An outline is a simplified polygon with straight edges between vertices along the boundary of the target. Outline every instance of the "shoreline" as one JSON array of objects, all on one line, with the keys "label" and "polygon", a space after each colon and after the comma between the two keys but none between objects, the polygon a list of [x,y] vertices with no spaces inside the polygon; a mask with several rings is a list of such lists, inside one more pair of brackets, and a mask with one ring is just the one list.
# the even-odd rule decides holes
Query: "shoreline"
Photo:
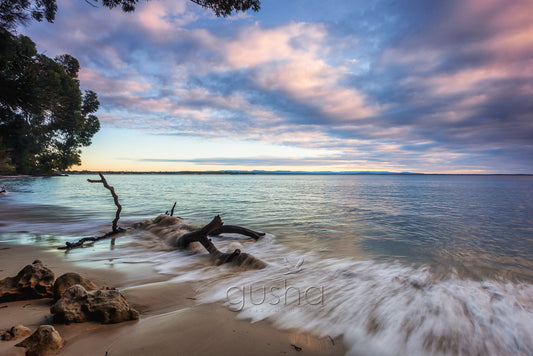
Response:
[{"label": "shoreline", "polygon": [[[117,287],[131,306],[141,313],[140,320],[107,325],[91,322],[67,325],[53,324],[65,340],[65,345],[58,355],[118,355],[140,353],[152,353],[160,355],[191,354],[243,355],[247,354],[268,355],[278,354],[319,355],[343,355],[346,351],[341,338],[320,337],[294,330],[279,330],[268,322],[262,321],[252,323],[248,320],[237,319],[236,314],[218,303],[197,304],[195,289],[202,282],[190,282],[178,283],[168,282],[169,276],[158,274],[150,264],[129,265],[125,268],[116,269],[112,266],[96,266],[93,262],[83,263],[69,261],[47,247],[15,245],[0,242],[0,279],[14,275],[32,260],[39,259],[54,272],[56,278],[67,272],[76,272],[91,280],[99,286]],[[49,310],[53,299],[37,299],[13,302],[0,303],[0,331],[21,323],[33,330],[39,325],[52,323]],[[13,347],[23,339],[9,341],[0,341],[0,355],[24,355],[25,348]]]}]

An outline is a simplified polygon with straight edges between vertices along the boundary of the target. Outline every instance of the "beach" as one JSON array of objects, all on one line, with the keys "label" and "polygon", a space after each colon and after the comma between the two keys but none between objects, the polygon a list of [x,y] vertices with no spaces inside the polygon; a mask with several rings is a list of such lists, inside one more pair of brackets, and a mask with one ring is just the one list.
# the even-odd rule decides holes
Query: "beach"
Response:
[{"label": "beach", "polygon": [[[9,191],[0,200],[0,278],[12,276],[38,258],[55,273],[56,278],[66,272],[77,272],[100,287],[115,287],[140,314],[139,320],[107,325],[90,322],[55,326],[66,342],[59,354],[148,354],[303,354],[396,355],[467,354],[530,355],[533,348],[533,263],[531,259],[532,179],[528,177],[231,175],[108,175],[107,180],[114,186],[124,210],[118,225],[126,230],[114,239],[107,238],[66,252],[57,248],[86,237],[102,236],[110,231],[115,208],[107,189],[86,182],[90,175],[64,177],[4,179]],[[257,239],[233,233],[210,236],[213,245],[224,254],[239,250],[263,262],[264,268],[226,263],[218,266],[204,247],[183,250],[173,242],[192,228],[205,226],[218,214],[227,226],[238,225],[266,234]],[[38,325],[51,323],[51,299],[0,303],[0,330],[22,323],[34,330]],[[23,354],[24,349],[12,347],[18,341],[0,342],[0,354]],[[173,218],[163,214],[176,202]]]},{"label": "beach", "polygon": [[[65,325],[53,324],[66,342],[59,355],[120,355],[143,354],[172,355],[180,354],[201,355],[213,354],[222,355],[292,355],[341,355],[345,353],[342,339],[322,338],[295,330],[279,330],[264,321],[254,323],[236,318],[236,314],[219,303],[196,304],[195,282],[175,283],[165,283],[168,278],[158,273],[148,264],[136,265],[116,271],[111,267],[82,266],[62,259],[62,253],[38,246],[19,246],[0,243],[0,278],[12,276],[35,259],[39,259],[58,276],[67,272],[76,272],[89,279],[98,285],[118,288],[133,308],[137,309],[141,315],[139,320],[107,325],[91,322]],[[50,309],[53,299],[37,299],[4,303],[0,303],[0,331],[21,323],[34,331],[39,325],[52,323]],[[0,341],[0,355],[24,355],[24,348],[14,347],[20,340]]]}]

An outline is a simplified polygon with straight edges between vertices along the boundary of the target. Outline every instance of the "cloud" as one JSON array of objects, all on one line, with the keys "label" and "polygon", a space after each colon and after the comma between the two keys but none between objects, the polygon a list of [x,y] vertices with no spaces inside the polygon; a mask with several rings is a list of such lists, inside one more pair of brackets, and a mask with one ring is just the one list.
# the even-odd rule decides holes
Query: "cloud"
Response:
[{"label": "cloud", "polygon": [[332,67],[323,58],[332,50],[326,42],[328,35],[326,28],[319,24],[291,23],[290,24],[272,29],[265,29],[257,25],[243,29],[239,35],[225,46],[224,52],[228,65],[234,69],[249,68],[251,77],[257,85],[266,91],[272,90],[279,91],[301,105],[309,107],[321,114],[328,123],[331,118],[338,120],[349,120],[374,115],[375,109],[366,104],[364,95],[355,88],[343,86],[340,82],[346,69],[342,66]]},{"label": "cloud", "polygon": [[[420,139],[430,140],[445,150],[464,153],[488,162],[487,152],[500,159],[499,166],[523,166],[525,172],[533,156],[531,141],[533,137],[532,125],[527,122],[533,108],[527,99],[531,94],[533,77],[527,69],[533,65],[533,53],[530,34],[533,26],[522,14],[528,12],[530,2],[470,1],[453,4],[443,11],[440,17],[434,18],[431,26],[424,26],[425,30],[400,39],[392,46],[385,49],[377,60],[371,73],[352,79],[367,81],[382,81],[382,86],[370,88],[378,99],[388,108],[374,121],[377,127],[397,127],[403,132],[397,141]],[[497,159],[490,159],[492,166]]]},{"label": "cloud", "polygon": [[[83,86],[97,91],[102,105],[99,117],[108,126],[134,128],[158,135],[186,135],[210,139],[218,137],[237,138],[258,142],[269,142],[343,152],[312,163],[333,166],[377,165],[385,169],[435,171],[531,172],[533,153],[533,103],[533,24],[530,20],[531,4],[528,0],[513,1],[479,0],[436,2],[417,0],[395,3],[380,1],[364,4],[339,2],[328,6],[296,2],[289,13],[269,14],[270,8],[283,5],[274,2],[258,15],[216,19],[187,0],[142,2],[134,14],[93,8],[83,3],[61,2],[55,25],[36,23],[26,30],[50,56],[67,52],[78,58],[82,66],[80,79]],[[247,164],[274,164],[276,160],[263,158]],[[306,21],[298,17],[300,8],[307,8]]]}]

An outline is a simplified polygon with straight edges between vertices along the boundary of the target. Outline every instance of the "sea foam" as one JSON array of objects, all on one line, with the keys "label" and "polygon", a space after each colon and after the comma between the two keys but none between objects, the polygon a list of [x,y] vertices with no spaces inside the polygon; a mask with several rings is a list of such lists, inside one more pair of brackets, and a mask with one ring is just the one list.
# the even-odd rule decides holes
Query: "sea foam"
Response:
[{"label": "sea foam", "polygon": [[[242,250],[267,262],[268,266],[261,270],[248,270],[228,265],[214,266],[206,254],[176,251],[155,242],[160,238],[147,231],[131,232],[116,250],[92,253],[90,258],[105,260],[110,263],[152,262],[159,273],[173,276],[169,282],[201,281],[199,291],[199,303],[221,302],[240,317],[251,321],[268,320],[281,329],[295,328],[323,336],[342,337],[350,354],[411,355],[444,354],[492,354],[533,355],[533,284],[502,279],[476,280],[461,277],[455,273],[438,274],[426,266],[416,266],[398,262],[359,261],[349,258],[324,258],[317,253],[291,250],[277,242],[274,236],[268,234],[256,242],[239,239]],[[236,234],[212,239],[221,250],[233,247]]]}]

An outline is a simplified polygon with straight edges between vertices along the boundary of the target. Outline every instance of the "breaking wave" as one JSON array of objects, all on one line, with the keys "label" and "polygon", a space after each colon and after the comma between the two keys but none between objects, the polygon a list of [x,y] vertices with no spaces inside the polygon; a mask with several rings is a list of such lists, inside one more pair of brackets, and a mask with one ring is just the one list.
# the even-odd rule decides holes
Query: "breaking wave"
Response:
[{"label": "breaking wave", "polygon": [[[213,240],[222,251],[239,248],[269,263],[263,270],[250,270],[227,265],[215,266],[202,250],[184,252],[171,249],[168,243],[175,238],[176,229],[164,225],[130,232],[118,248],[112,251],[96,252],[82,258],[105,261],[109,264],[152,262],[159,273],[171,275],[170,282],[199,281],[199,303],[221,302],[237,313],[239,318],[271,321],[276,327],[301,329],[321,336],[342,336],[350,354],[402,355],[451,354],[485,355],[485,354],[533,355],[533,284],[502,279],[476,280],[462,277],[455,273],[438,273],[427,266],[418,266],[397,262],[358,261],[350,258],[324,258],[317,253],[292,250],[276,242],[275,237],[268,234],[257,242],[251,242],[237,235],[227,234]],[[191,230],[191,226],[183,222],[183,231]]]}]

